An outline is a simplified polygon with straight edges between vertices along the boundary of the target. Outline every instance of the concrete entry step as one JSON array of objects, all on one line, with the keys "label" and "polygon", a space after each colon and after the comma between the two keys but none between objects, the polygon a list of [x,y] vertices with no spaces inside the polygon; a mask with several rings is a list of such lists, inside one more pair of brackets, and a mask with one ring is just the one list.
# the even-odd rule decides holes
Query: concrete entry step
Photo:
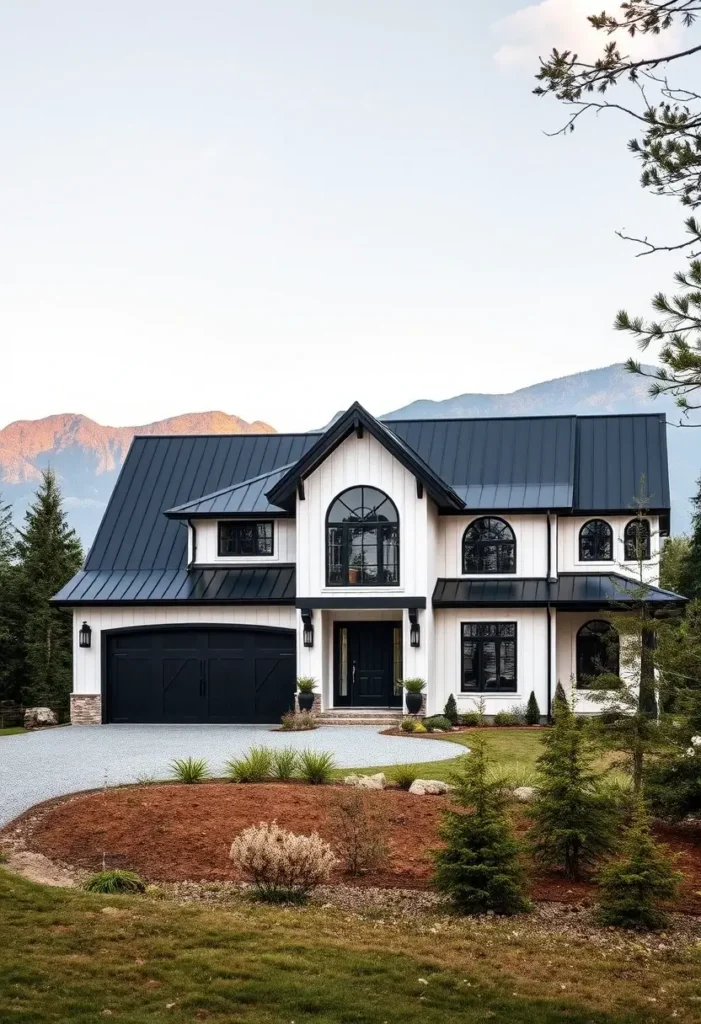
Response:
[{"label": "concrete entry step", "polygon": [[324,711],[317,716],[320,725],[376,725],[388,728],[399,724],[403,716],[401,710],[397,709],[359,708],[337,708]]}]

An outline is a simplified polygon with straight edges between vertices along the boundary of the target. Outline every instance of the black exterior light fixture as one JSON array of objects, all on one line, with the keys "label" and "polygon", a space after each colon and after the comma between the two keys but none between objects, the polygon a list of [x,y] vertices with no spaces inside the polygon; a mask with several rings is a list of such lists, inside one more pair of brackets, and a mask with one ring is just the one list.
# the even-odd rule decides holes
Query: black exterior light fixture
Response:
[{"label": "black exterior light fixture", "polygon": [[408,612],[410,624],[410,646],[416,648],[420,647],[420,627],[418,621],[418,609],[414,608],[410,608]]},{"label": "black exterior light fixture", "polygon": [[314,628],[312,622],[312,610],[308,608],[303,608],[301,611],[301,616],[303,623],[303,645],[308,648],[314,647]]},{"label": "black exterior light fixture", "polygon": [[79,646],[82,648],[91,648],[91,638],[92,632],[91,628],[85,620],[79,632]]}]

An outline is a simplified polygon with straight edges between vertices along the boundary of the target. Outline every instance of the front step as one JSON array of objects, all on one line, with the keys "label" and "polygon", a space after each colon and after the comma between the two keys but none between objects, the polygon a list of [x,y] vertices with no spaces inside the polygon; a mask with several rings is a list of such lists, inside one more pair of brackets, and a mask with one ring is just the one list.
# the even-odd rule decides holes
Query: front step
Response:
[{"label": "front step", "polygon": [[399,724],[403,717],[400,710],[387,709],[357,708],[347,709],[338,708],[325,710],[316,717],[320,725],[369,725],[390,728]]}]

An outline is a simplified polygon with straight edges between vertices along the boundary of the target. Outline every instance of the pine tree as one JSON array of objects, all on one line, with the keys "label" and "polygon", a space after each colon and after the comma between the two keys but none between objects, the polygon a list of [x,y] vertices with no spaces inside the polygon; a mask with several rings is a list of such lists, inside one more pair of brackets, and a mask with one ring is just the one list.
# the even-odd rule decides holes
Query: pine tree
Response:
[{"label": "pine tree", "polygon": [[566,694],[561,682],[558,680],[556,689],[552,704],[551,715],[555,716],[558,706],[563,704],[567,707],[569,706]]},{"label": "pine tree", "polygon": [[451,693],[449,696],[444,709],[444,715],[450,722],[454,726],[458,725],[459,721],[458,711],[455,696]]},{"label": "pine tree", "polygon": [[630,827],[626,831],[621,850],[621,857],[605,868],[600,877],[600,892],[598,916],[603,924],[629,928],[656,929],[664,926],[667,917],[659,905],[675,895],[682,877],[680,873],[673,870],[670,860],[665,851],[655,843],[650,833],[649,822],[642,801],[638,799]]},{"label": "pine tree", "polygon": [[535,859],[541,863],[563,870],[570,879],[577,880],[605,853],[613,848],[616,828],[616,815],[612,803],[602,795],[599,778],[593,769],[595,753],[586,732],[578,725],[573,707],[557,701],[554,725],[543,735],[544,750],[537,762],[539,777],[539,796],[528,812],[534,823],[532,845]]},{"label": "pine tree", "polygon": [[446,847],[434,853],[435,862],[434,881],[437,888],[450,897],[453,904],[462,913],[481,913],[492,911],[501,914],[512,914],[526,910],[530,907],[525,892],[525,874],[518,860],[520,851],[504,812],[503,784],[498,780],[489,781],[490,760],[483,739],[475,737],[470,755],[464,759],[461,770],[454,778],[456,789],[453,795],[457,802],[469,810],[463,811],[450,810],[445,812],[440,833]]},{"label": "pine tree", "polygon": [[19,627],[17,594],[18,572],[16,561],[16,532],[13,525],[11,506],[0,501],[0,700],[19,701],[20,658]]},{"label": "pine tree", "polygon": [[35,501],[25,514],[25,528],[20,532],[17,547],[20,564],[20,580],[21,608],[23,620],[22,639],[25,662],[25,671],[23,699],[26,706],[47,706],[58,709],[66,709],[71,689],[72,623],[70,613],[50,605],[49,600],[80,569],[83,559],[82,548],[74,530],[68,526],[59,487],[54,472],[49,469],[43,473]]},{"label": "pine tree", "polygon": [[526,714],[526,723],[529,725],[538,725],[540,722],[540,710],[534,691],[531,691],[531,693],[527,703]]},{"label": "pine tree", "polygon": [[692,530],[688,552],[682,563],[679,574],[679,583],[680,593],[692,599],[701,598],[701,477],[697,482],[697,494],[690,500],[694,510],[692,516]]}]

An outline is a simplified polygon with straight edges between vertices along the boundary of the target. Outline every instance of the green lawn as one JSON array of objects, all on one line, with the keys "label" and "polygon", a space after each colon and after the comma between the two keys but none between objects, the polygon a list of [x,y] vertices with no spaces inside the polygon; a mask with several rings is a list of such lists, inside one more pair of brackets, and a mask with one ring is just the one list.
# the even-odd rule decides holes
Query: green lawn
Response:
[{"label": "green lawn", "polygon": [[111,1018],[123,1024],[206,1022],[216,1024],[443,1024],[447,1021],[546,1024],[624,1024],[698,1018],[701,989],[698,956],[605,955],[585,941],[531,934],[526,921],[513,920],[486,925],[463,920],[450,924],[361,920],[342,911],[317,908],[272,908],[244,903],[221,909],[150,901],[142,897],[102,897],[34,885],[0,870],[0,902],[3,940],[0,944],[0,1023],[37,1024],[68,1021],[79,1024]]},{"label": "green lawn", "polygon": [[20,734],[26,731],[23,727],[8,727],[6,728],[0,728],[0,737],[8,735]]},{"label": "green lawn", "polygon": [[[507,773],[515,784],[528,784],[532,782],[536,761],[542,749],[540,731],[522,729],[489,727],[457,733],[438,734],[434,740],[445,740],[468,748],[476,733],[484,738],[500,772]],[[421,777],[447,781],[459,762],[459,753],[456,759],[413,764]],[[384,771],[391,775],[392,766],[379,766],[372,769],[361,769],[366,774],[375,771]],[[417,736],[412,738],[414,743],[423,744],[434,742],[433,737]],[[351,770],[347,769],[338,774],[346,774]]]}]

